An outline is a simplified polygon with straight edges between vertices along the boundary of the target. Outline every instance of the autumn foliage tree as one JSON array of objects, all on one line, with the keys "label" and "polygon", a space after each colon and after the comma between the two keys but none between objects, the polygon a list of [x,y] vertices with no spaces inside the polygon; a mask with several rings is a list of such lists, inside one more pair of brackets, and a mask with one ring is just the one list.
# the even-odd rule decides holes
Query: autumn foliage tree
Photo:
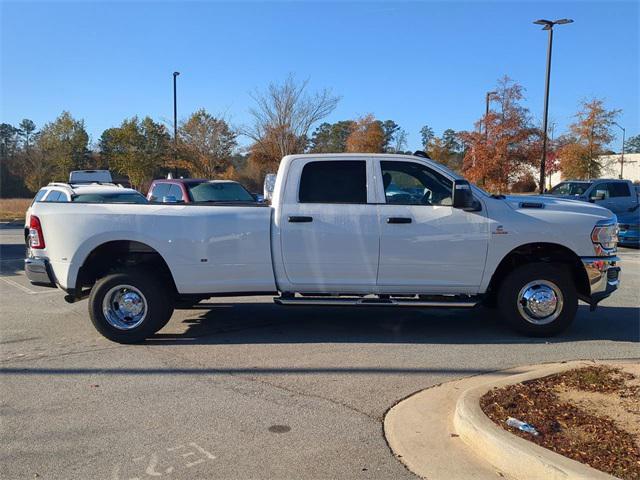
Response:
[{"label": "autumn foliage tree", "polygon": [[463,167],[464,174],[471,180],[482,184],[492,191],[507,192],[513,183],[529,173],[531,167],[535,165],[540,155],[540,137],[539,130],[533,127],[531,117],[527,108],[522,105],[525,90],[522,86],[505,76],[498,81],[494,102],[498,107],[476,123],[477,131],[461,133],[461,138],[466,146]]},{"label": "autumn foliage tree", "polygon": [[347,139],[346,145],[347,147],[347,152],[362,153],[378,153],[383,151],[386,139],[384,130],[381,122],[375,119],[372,114],[367,114],[356,121],[352,131]]},{"label": "autumn foliage tree", "polygon": [[108,163],[110,168],[127,176],[134,188],[141,188],[147,185],[153,178],[155,172],[166,163],[169,154],[171,150],[170,143],[170,137],[164,125],[155,122],[149,117],[139,120],[137,116],[123,121],[120,127],[111,128],[104,131],[99,142],[101,154]]},{"label": "autumn foliage tree", "polygon": [[192,114],[187,120],[181,123],[178,133],[178,150],[179,166],[185,168],[194,176],[206,178],[214,178],[227,175],[231,165],[231,157],[237,145],[237,134],[224,119],[214,117],[204,109],[200,109]]},{"label": "autumn foliage tree", "polygon": [[581,102],[579,111],[575,116],[575,122],[570,125],[570,134],[564,138],[563,146],[559,148],[558,155],[562,172],[564,178],[581,179],[595,178],[600,176],[603,165],[598,157],[605,153],[605,147],[614,139],[611,128],[620,110],[607,110],[602,99],[593,99]]}]

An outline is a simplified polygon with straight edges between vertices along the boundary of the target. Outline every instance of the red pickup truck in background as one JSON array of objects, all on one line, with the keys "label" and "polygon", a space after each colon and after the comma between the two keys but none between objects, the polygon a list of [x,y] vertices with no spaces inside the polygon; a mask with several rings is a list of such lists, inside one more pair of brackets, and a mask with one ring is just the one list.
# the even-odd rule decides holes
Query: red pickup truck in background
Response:
[{"label": "red pickup truck in background", "polygon": [[238,182],[227,180],[181,179],[162,179],[154,180],[150,187],[147,197],[150,202],[171,203],[254,203],[262,201],[249,192]]}]

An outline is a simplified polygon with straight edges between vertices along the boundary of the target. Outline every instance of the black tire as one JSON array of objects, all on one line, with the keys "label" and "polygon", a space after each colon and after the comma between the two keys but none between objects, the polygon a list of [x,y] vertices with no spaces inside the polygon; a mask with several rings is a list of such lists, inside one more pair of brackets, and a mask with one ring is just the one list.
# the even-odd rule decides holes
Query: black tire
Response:
[{"label": "black tire", "polygon": [[[125,271],[110,274],[98,280],[92,289],[89,299],[89,312],[92,323],[99,332],[108,339],[118,343],[138,343],[150,337],[166,325],[173,312],[173,297],[162,283],[151,274],[144,271],[125,270]],[[131,327],[117,328],[113,323],[107,319],[103,310],[103,303],[107,295],[111,296],[110,292],[120,285],[134,287],[136,295],[141,294],[146,304],[146,308],[139,324],[132,323]],[[118,291],[126,292],[130,290],[126,288]]]},{"label": "black tire", "polygon": [[[545,263],[531,263],[517,268],[507,275],[501,283],[497,293],[497,302],[502,318],[512,327],[519,332],[529,336],[540,337],[552,336],[565,330],[573,322],[577,310],[578,300],[575,285],[570,272],[564,268]],[[546,292],[553,292],[552,296],[558,300],[555,309],[552,314],[544,316],[545,310],[540,308],[533,302],[527,303],[525,299],[521,299],[521,292],[527,292],[542,296]],[[534,284],[525,289],[530,283]],[[538,316],[534,313],[537,308]]]}]

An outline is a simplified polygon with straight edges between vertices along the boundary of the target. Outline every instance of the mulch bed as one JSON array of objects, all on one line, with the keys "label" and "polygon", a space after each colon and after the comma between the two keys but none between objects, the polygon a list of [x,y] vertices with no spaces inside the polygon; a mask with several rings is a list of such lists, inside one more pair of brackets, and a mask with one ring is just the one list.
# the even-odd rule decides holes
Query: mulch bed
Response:
[{"label": "mulch bed", "polygon": [[[618,428],[610,418],[591,414],[570,403],[562,402],[557,393],[560,388],[618,395],[640,401],[640,385],[627,385],[626,381],[634,377],[619,369],[603,366],[590,366],[490,391],[482,397],[480,404],[484,413],[498,425],[512,433],[567,457],[586,464],[594,468],[626,480],[640,480],[640,448],[634,435]],[[535,436],[506,425],[507,417],[514,417],[533,425],[541,435]]]}]

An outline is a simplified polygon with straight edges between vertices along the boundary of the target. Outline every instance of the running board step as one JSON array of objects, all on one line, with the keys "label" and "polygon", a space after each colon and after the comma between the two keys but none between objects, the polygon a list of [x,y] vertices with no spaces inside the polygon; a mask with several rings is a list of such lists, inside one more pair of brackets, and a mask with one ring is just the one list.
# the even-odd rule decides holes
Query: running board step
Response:
[{"label": "running board step", "polygon": [[330,306],[385,306],[408,307],[437,307],[460,308],[472,308],[480,302],[472,298],[463,300],[456,298],[449,300],[398,299],[394,298],[339,298],[335,297],[331,298],[323,297],[274,297],[274,302],[279,305]]}]

